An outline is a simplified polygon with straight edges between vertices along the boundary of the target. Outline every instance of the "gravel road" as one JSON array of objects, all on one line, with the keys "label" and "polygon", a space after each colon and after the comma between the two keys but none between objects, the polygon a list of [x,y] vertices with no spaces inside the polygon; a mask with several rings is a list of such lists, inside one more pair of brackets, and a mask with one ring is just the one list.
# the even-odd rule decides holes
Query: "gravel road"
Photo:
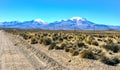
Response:
[{"label": "gravel road", "polygon": [[0,31],[0,70],[35,70],[33,67],[26,58],[19,50],[15,45],[14,47],[14,45],[4,33],[3,31]]},{"label": "gravel road", "polygon": [[[57,62],[55,61],[57,60],[55,60],[46,54],[37,49],[36,49],[32,46],[27,44],[22,40],[17,39],[16,36],[14,36],[5,32],[1,30],[0,31],[0,70],[70,70],[68,69],[67,69]],[[16,44],[17,43],[19,44]]]}]

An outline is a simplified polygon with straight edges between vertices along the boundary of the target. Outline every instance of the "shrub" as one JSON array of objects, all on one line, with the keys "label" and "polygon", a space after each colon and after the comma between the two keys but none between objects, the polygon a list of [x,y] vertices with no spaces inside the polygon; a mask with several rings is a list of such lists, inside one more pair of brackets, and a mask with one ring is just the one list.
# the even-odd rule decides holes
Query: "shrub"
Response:
[{"label": "shrub", "polygon": [[37,44],[39,42],[34,38],[31,39],[31,44]]},{"label": "shrub", "polygon": [[108,52],[110,50],[114,52],[114,53],[118,53],[116,52],[120,51],[120,45],[114,44],[109,44],[101,46],[106,49]]},{"label": "shrub", "polygon": [[44,38],[43,43],[45,45],[50,45],[52,42],[51,38]]},{"label": "shrub", "polygon": [[120,60],[116,57],[110,57],[104,56],[100,59],[101,61],[102,62],[106,64],[114,66],[118,64],[119,62],[120,64]]},{"label": "shrub", "polygon": [[59,41],[62,42],[63,42],[63,38],[59,38]]},{"label": "shrub", "polygon": [[86,45],[82,42],[78,42],[77,44],[79,48],[84,46]]},{"label": "shrub", "polygon": [[62,50],[63,48],[57,45],[55,46],[55,50]]},{"label": "shrub", "polygon": [[98,46],[99,45],[97,41],[94,40],[90,43],[93,45]]},{"label": "shrub", "polygon": [[84,58],[92,59],[96,59],[96,58],[92,52],[91,50],[85,50],[81,53],[81,57]]},{"label": "shrub", "polygon": [[73,53],[74,51],[71,47],[69,50],[70,53]]},{"label": "shrub", "polygon": [[110,39],[108,39],[106,43],[109,44],[113,43],[114,42]]},{"label": "shrub", "polygon": [[43,42],[43,38],[39,40],[39,43],[42,44]]},{"label": "shrub", "polygon": [[95,40],[95,38],[91,36],[88,36],[85,40],[86,43],[91,45],[92,40]]},{"label": "shrub", "polygon": [[63,49],[68,45],[65,43],[63,43],[59,46]]},{"label": "shrub", "polygon": [[98,41],[103,41],[100,39],[98,39]]},{"label": "shrub", "polygon": [[20,34],[20,36],[22,36],[25,40],[29,39],[28,35],[24,33]]},{"label": "shrub", "polygon": [[79,51],[73,50],[74,51],[70,54],[73,56],[77,56],[79,53]]},{"label": "shrub", "polygon": [[89,59],[93,59],[97,60],[98,59],[102,56],[103,56],[104,53],[99,49],[93,48],[89,48],[88,50],[84,50],[80,53],[80,57]]},{"label": "shrub", "polygon": [[64,50],[65,52],[69,52],[69,48],[65,47]]},{"label": "shrub", "polygon": [[54,42],[55,41],[59,39],[57,38],[59,37],[55,36],[52,38]]},{"label": "shrub", "polygon": [[48,48],[48,50],[51,50],[55,48],[56,44],[54,41],[53,44],[52,42]]}]

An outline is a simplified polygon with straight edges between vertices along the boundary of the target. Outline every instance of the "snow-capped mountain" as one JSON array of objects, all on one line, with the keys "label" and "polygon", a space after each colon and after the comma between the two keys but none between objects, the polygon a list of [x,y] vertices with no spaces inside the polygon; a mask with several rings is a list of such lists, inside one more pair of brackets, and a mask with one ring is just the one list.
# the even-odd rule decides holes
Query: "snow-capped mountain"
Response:
[{"label": "snow-capped mountain", "polygon": [[60,30],[58,29],[69,30],[75,30],[73,29],[80,30],[95,30],[93,29],[99,30],[103,30],[101,29],[106,30],[111,29],[106,25],[99,25],[87,20],[86,18],[76,17],[72,17],[74,18],[71,18],[67,20],[56,21],[52,23],[51,23],[48,25],[46,26],[50,28],[48,29],[53,29]]},{"label": "snow-capped mountain", "polygon": [[112,26],[106,25],[96,24],[92,22],[87,20],[86,18],[76,17],[71,17],[73,18],[60,20],[50,23],[48,23],[40,19],[37,19],[30,21],[18,22],[20,21],[5,22],[1,22],[0,24],[0,28],[12,28],[27,29],[38,29],[53,30],[75,30],[73,29],[80,30],[95,30],[93,29],[98,30],[120,30],[120,26]]},{"label": "snow-capped mountain", "polygon": [[2,28],[14,28],[27,29],[38,29],[42,26],[46,24],[47,23],[42,20],[34,19],[36,20],[27,21],[21,22],[17,21],[7,22],[3,22],[0,26]]}]

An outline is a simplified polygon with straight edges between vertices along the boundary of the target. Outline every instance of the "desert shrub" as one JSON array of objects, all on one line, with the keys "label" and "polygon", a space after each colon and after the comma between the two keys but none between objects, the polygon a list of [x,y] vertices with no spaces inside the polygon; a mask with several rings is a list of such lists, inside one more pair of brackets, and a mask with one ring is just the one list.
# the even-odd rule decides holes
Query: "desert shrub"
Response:
[{"label": "desert shrub", "polygon": [[103,41],[106,43],[107,43],[107,40],[104,39]]},{"label": "desert shrub", "polygon": [[29,36],[27,34],[23,33],[21,33],[20,36],[22,36],[25,40],[29,39]]},{"label": "desert shrub", "polygon": [[34,38],[31,39],[31,44],[37,44],[38,42],[38,40]]},{"label": "desert shrub", "polygon": [[103,41],[101,39],[97,39],[99,41]]},{"label": "desert shrub", "polygon": [[93,59],[97,60],[98,59],[102,56],[103,56],[104,52],[103,54],[102,50],[94,48],[89,48],[88,50],[84,50],[80,53],[80,57],[89,59]]},{"label": "desert shrub", "polygon": [[86,43],[91,45],[91,41],[90,40],[86,40]]},{"label": "desert shrub", "polygon": [[67,40],[67,36],[65,36],[62,38]]},{"label": "desert shrub", "polygon": [[99,38],[104,38],[106,36],[102,35],[98,35]]},{"label": "desert shrub", "polygon": [[57,44],[55,47],[56,50],[63,50],[65,46],[65,44],[63,43],[61,44]]},{"label": "desert shrub", "polygon": [[40,44],[42,44],[44,39],[42,37],[39,41]]},{"label": "desert shrub", "polygon": [[48,50],[51,50],[55,48],[56,44],[55,42],[52,42],[48,48]]},{"label": "desert shrub", "polygon": [[77,44],[79,48],[84,46],[86,45],[82,42],[78,42]]},{"label": "desert shrub", "polygon": [[99,45],[97,41],[94,40],[90,43],[93,45],[98,46]]},{"label": "desert shrub", "polygon": [[61,43],[60,47],[63,49],[67,46],[67,43],[63,43],[65,42]]},{"label": "desert shrub", "polygon": [[69,37],[68,35],[68,39],[72,39],[74,37],[70,35]]},{"label": "desert shrub", "polygon": [[71,47],[69,50],[70,53],[73,53],[74,51],[73,47],[72,49]]},{"label": "desert shrub", "polygon": [[54,42],[55,41],[58,40],[59,37],[57,36],[55,36],[52,38]]},{"label": "desert shrub", "polygon": [[92,59],[96,59],[94,55],[91,50],[85,50],[81,53],[81,57],[84,58]]},{"label": "desert shrub", "polygon": [[64,50],[65,52],[69,52],[69,48],[65,47]]},{"label": "desert shrub", "polygon": [[43,36],[47,36],[49,34],[47,33],[43,33]]},{"label": "desert shrub", "polygon": [[61,50],[62,48],[60,46],[56,45],[55,48],[55,50]]},{"label": "desert shrub", "polygon": [[61,42],[63,42],[63,38],[60,37],[59,40]]},{"label": "desert shrub", "polygon": [[85,40],[86,43],[91,45],[92,40],[95,40],[93,36],[88,36]]},{"label": "desert shrub", "polygon": [[114,53],[118,53],[116,52],[120,51],[120,45],[114,44],[109,44],[105,45],[102,45],[102,47],[108,51],[110,50],[114,52]]},{"label": "desert shrub", "polygon": [[65,46],[68,48],[72,48],[74,46],[72,45],[74,44],[70,43]]},{"label": "desert shrub", "polygon": [[73,50],[71,53],[72,56],[77,56],[79,53],[79,51]]},{"label": "desert shrub", "polygon": [[43,43],[45,45],[50,45],[52,42],[51,38],[44,38]]},{"label": "desert shrub", "polygon": [[109,44],[113,43],[114,42],[110,39],[108,39],[106,43]]},{"label": "desert shrub", "polygon": [[115,57],[110,57],[104,56],[99,60],[102,62],[106,64],[114,66],[118,64],[119,62],[120,64],[120,62],[119,58]]}]

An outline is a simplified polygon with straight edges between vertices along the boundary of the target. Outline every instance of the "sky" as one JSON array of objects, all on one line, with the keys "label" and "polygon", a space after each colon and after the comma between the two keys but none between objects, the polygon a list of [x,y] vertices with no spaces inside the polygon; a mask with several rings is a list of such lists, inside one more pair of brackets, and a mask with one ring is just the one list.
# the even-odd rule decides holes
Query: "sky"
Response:
[{"label": "sky", "polygon": [[81,17],[86,18],[88,20],[98,24],[113,25],[120,25],[120,0],[0,0],[0,22],[11,21],[27,21],[37,19],[39,18],[47,22],[53,22],[62,19],[67,19],[78,16]]}]

